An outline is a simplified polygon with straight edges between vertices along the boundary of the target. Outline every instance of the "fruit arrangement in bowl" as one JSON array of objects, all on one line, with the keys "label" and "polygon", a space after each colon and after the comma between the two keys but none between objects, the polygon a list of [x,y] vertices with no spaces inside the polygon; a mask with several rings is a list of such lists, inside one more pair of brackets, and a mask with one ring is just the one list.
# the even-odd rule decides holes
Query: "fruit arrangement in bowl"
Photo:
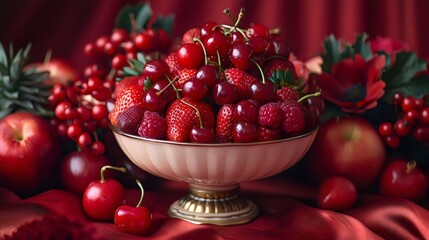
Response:
[{"label": "fruit arrangement in bowl", "polygon": [[320,93],[302,72],[297,70],[287,51],[276,39],[278,29],[270,29],[261,24],[253,23],[244,29],[238,26],[245,13],[242,8],[235,20],[227,8],[224,12],[231,20],[232,25],[207,22],[184,33],[178,46],[164,56],[147,57],[140,54],[120,71],[121,78],[115,89],[114,104],[109,113],[110,126],[119,145],[126,155],[139,167],[152,174],[163,178],[190,183],[190,194],[172,204],[168,215],[197,223],[207,223],[221,225],[241,224],[252,220],[258,215],[258,208],[253,202],[239,195],[240,182],[256,180],[274,175],[291,167],[301,159],[310,147],[317,133],[319,116],[323,109],[323,100],[319,97]]}]

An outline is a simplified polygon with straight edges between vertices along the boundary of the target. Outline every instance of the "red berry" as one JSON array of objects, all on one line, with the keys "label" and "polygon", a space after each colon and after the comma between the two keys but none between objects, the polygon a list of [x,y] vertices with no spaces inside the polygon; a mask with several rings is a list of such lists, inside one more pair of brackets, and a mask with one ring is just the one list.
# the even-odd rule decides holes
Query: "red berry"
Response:
[{"label": "red berry", "polygon": [[391,123],[389,122],[385,122],[381,123],[379,127],[379,131],[378,131],[381,136],[386,137],[392,135],[393,131],[393,127]]},{"label": "red berry", "polygon": [[198,43],[189,43],[181,46],[178,51],[178,61],[181,67],[186,68],[198,68],[204,61],[204,55],[203,50],[200,44]]},{"label": "red berry", "polygon": [[415,108],[415,101],[414,97],[410,96],[405,97],[402,101],[401,104],[402,109],[404,112],[412,110]]},{"label": "red berry", "polygon": [[239,122],[235,124],[234,123],[233,132],[233,138],[234,142],[239,143],[243,143],[254,142],[258,140],[258,137],[257,128],[256,124],[247,122]]}]

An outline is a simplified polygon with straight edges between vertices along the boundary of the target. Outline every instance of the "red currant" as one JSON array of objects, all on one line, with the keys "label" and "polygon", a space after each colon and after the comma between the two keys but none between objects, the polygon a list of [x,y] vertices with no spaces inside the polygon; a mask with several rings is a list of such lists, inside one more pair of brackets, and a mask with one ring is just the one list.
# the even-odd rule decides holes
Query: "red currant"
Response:
[{"label": "red currant", "polygon": [[378,131],[380,135],[384,137],[388,137],[388,136],[392,135],[393,131],[393,127],[391,123],[389,122],[384,122],[380,124]]}]

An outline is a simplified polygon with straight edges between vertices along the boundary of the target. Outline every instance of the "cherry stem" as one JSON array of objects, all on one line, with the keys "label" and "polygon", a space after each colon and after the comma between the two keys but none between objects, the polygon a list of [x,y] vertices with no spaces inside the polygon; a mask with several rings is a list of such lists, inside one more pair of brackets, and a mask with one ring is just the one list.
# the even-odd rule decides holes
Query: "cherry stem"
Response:
[{"label": "cherry stem", "polygon": [[199,38],[195,37],[194,36],[193,41],[196,42],[200,43],[201,47],[202,47],[204,56],[205,64],[206,66],[207,64],[207,53],[203,43]]},{"label": "cherry stem", "polygon": [[[156,93],[157,96],[161,95],[163,91],[172,85],[178,78],[174,78],[171,82],[170,80],[169,83],[163,88],[157,92]],[[167,74],[165,74],[166,78],[168,78]]]},{"label": "cherry stem", "polygon": [[108,169],[119,171],[124,173],[126,172],[126,168],[124,167],[116,167],[108,165],[104,165],[101,169],[100,173],[101,175],[100,182],[103,183],[105,182],[105,176],[104,174],[107,168]]},{"label": "cherry stem", "polygon": [[182,103],[183,103],[188,106],[192,108],[196,111],[196,115],[198,116],[200,129],[203,129],[203,125],[200,112],[199,112],[198,108],[197,108],[194,106],[188,103],[181,99]]},{"label": "cherry stem", "polygon": [[262,84],[263,82],[265,85],[266,81],[263,70],[259,64],[254,60],[250,58],[250,62],[251,60],[257,67],[261,75],[262,80]]},{"label": "cherry stem", "polygon": [[50,62],[52,55],[52,49],[49,49],[46,53],[44,60],[44,64],[46,64]]},{"label": "cherry stem", "polygon": [[408,174],[412,171],[417,167],[417,165],[416,161],[412,160],[412,161],[407,162],[406,169],[406,173]]},{"label": "cherry stem", "polygon": [[94,131],[92,132],[94,137],[95,141],[99,141],[98,135],[96,131]]},{"label": "cherry stem", "polygon": [[269,32],[270,36],[271,34],[275,35],[280,34],[281,30],[278,26],[277,28],[270,29]]},{"label": "cherry stem", "polygon": [[144,189],[141,182],[137,179],[136,178],[136,182],[139,187],[141,191],[141,193],[139,201],[136,206],[136,207],[140,207],[142,203],[144,196]]},{"label": "cherry stem", "polygon": [[137,22],[133,13],[130,13],[129,15],[131,26],[131,32],[135,34],[137,33]]},{"label": "cherry stem", "polygon": [[218,61],[217,65],[218,63],[218,67],[219,71],[218,69],[219,76],[221,76],[222,70],[221,60],[219,51],[217,50],[216,49],[216,53]]},{"label": "cherry stem", "polygon": [[301,102],[306,99],[312,97],[320,96],[321,95],[321,91],[317,91],[317,92],[310,94],[304,96],[299,99],[298,102]]},{"label": "cherry stem", "polygon": [[[176,93],[176,98],[179,99],[181,98],[179,92],[179,90],[173,85],[175,84],[171,85],[174,90]],[[167,74],[165,75],[167,79],[169,82],[169,84],[174,82],[179,79],[177,77],[177,75],[172,81]]]}]

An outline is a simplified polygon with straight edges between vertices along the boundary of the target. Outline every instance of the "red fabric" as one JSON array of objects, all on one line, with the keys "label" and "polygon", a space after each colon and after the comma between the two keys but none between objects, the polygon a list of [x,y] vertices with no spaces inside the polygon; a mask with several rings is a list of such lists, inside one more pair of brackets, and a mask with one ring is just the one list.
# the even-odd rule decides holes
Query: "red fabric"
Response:
[{"label": "red fabric", "polygon": [[[68,217],[71,221],[78,221],[85,224],[86,228],[94,232],[91,239],[191,239],[338,239],[429,239],[429,212],[424,207],[403,199],[383,197],[378,195],[360,194],[357,206],[347,212],[337,212],[319,209],[314,205],[315,189],[279,175],[260,181],[241,184],[241,190],[242,194],[252,199],[260,207],[261,213],[255,220],[247,224],[225,227],[210,225],[196,225],[180,220],[168,217],[166,213],[169,205],[182,196],[187,193],[187,184],[164,181],[158,187],[158,191],[146,191],[143,205],[149,208],[153,214],[153,226],[148,234],[140,237],[118,232],[111,222],[95,222],[87,218],[82,208],[80,197],[61,190],[50,190],[30,198],[18,201],[12,194],[7,194],[5,190],[1,190],[3,206],[0,206],[0,237],[5,233],[10,233],[25,222],[34,219],[39,219],[45,214],[52,212]],[[128,189],[128,204],[134,205],[138,202],[139,190],[135,189]]]},{"label": "red fabric", "polygon": [[[221,12],[228,6],[235,15],[242,6],[247,10],[241,26],[245,26],[251,21],[261,23],[271,28],[282,27],[282,38],[299,58],[304,59],[311,57],[319,52],[322,40],[330,33],[351,42],[357,32],[366,32],[372,37],[379,35],[392,38],[397,38],[409,43],[410,47],[424,57],[429,57],[429,19],[426,14],[429,7],[429,1],[423,0],[314,0],[272,0],[268,1],[258,0],[251,1],[241,0],[232,1],[226,0],[207,1],[193,0],[178,1],[174,0],[152,0],[151,4],[155,14],[175,14],[175,36],[182,34],[191,27],[201,26],[204,22],[213,20],[222,23],[230,23],[229,19]],[[54,57],[61,57],[71,60],[80,70],[92,62],[83,55],[83,48],[85,44],[104,34],[110,34],[114,25],[114,18],[121,7],[128,3],[143,2],[137,0],[115,1],[91,0],[93,1],[18,0],[16,1],[1,1],[0,6],[0,40],[3,44],[13,41],[17,47],[22,46],[29,42],[33,43],[33,58],[38,61],[42,61],[47,50],[52,48]]]}]

